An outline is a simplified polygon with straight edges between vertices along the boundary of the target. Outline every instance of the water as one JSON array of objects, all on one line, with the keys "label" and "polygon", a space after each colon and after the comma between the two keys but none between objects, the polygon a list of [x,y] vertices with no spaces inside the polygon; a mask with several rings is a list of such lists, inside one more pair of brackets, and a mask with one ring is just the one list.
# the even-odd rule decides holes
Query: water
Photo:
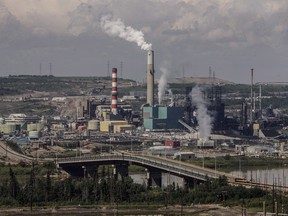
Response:
[{"label": "water", "polygon": [[279,186],[287,186],[288,184],[288,169],[287,167],[284,167],[280,168],[268,168],[270,169],[264,168],[251,169],[247,170],[235,171],[229,173],[236,176],[243,177],[247,180],[249,181],[267,184],[273,184]]},{"label": "water", "polygon": [[[240,170],[230,172],[230,174],[235,175],[233,176],[243,177],[247,180],[249,181],[267,184],[273,184],[277,186],[288,186],[288,167],[283,167],[281,168],[267,168],[247,169],[239,171]],[[179,177],[172,175],[168,173],[162,173],[162,187],[167,187],[165,186],[170,185],[174,182],[176,186],[182,187],[183,185],[183,179]],[[135,183],[142,184],[147,184],[147,177],[145,173],[139,173],[135,174],[130,174],[131,177]]]}]

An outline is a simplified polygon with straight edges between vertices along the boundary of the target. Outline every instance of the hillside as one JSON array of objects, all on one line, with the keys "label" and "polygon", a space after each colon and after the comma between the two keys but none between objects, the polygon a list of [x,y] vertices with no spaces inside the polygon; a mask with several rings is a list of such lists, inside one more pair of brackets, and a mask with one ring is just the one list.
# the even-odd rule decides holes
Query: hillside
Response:
[{"label": "hillside", "polygon": [[234,84],[233,82],[225,80],[219,78],[205,77],[181,77],[183,78],[178,78],[174,79],[171,83],[180,84],[187,84],[191,83],[196,84]]}]

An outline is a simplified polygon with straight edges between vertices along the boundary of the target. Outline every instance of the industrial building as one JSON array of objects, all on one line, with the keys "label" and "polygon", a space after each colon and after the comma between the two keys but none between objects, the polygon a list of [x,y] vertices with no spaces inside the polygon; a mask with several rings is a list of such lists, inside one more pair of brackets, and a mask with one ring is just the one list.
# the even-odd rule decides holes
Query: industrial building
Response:
[{"label": "industrial building", "polygon": [[43,129],[44,125],[41,123],[40,122],[41,118],[38,116],[27,116],[24,114],[16,113],[18,114],[12,114],[7,118],[2,118],[0,122],[0,131],[5,134],[12,134],[16,132],[27,131],[25,130],[32,131],[39,131]]},{"label": "industrial building", "polygon": [[184,107],[176,107],[172,106],[167,107],[163,106],[154,106],[154,50],[149,50],[147,54],[147,105],[142,107],[143,119],[143,125],[145,130],[159,130],[180,129],[184,127],[178,122],[183,116],[184,114]]},{"label": "industrial building", "polygon": [[183,127],[179,122],[179,120],[183,117],[184,111],[184,107],[143,107],[143,125],[146,130],[159,130],[178,129],[182,129]]}]

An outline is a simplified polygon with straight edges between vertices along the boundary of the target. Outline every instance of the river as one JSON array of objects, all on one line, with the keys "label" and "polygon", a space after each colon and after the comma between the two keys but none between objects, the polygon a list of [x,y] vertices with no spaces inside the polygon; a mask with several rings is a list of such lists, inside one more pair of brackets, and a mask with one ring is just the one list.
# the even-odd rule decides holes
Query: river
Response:
[{"label": "river", "polygon": [[[230,172],[232,175],[240,177],[244,177],[246,180],[256,182],[268,184],[273,184],[277,186],[288,186],[288,167],[274,168],[267,168],[263,167],[265,168],[249,168],[238,171],[240,170],[238,170]],[[162,173],[162,186],[165,187],[174,183],[180,187],[184,186],[183,185],[183,179],[179,177],[172,175],[168,173]],[[135,183],[142,184],[144,183],[147,184],[146,175],[145,173],[134,173],[130,175]]]},{"label": "river", "polygon": [[273,184],[277,186],[287,186],[288,184],[288,178],[287,180],[288,174],[288,168],[286,167],[282,167],[280,168],[258,168],[254,169],[252,168],[250,169],[234,171],[230,173],[236,176],[243,177],[250,181],[261,183],[269,184]]}]

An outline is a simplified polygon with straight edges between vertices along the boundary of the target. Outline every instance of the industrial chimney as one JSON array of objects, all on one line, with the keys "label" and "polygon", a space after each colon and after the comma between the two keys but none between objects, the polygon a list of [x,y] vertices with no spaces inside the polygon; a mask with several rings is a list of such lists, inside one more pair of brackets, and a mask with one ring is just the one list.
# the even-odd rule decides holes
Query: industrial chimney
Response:
[{"label": "industrial chimney", "polygon": [[154,51],[152,50],[148,50],[147,59],[147,102],[150,106],[154,106]]},{"label": "industrial chimney", "polygon": [[111,111],[115,116],[117,113],[117,97],[118,93],[117,88],[117,68],[112,68],[112,88],[111,95],[112,93],[111,104]]}]

